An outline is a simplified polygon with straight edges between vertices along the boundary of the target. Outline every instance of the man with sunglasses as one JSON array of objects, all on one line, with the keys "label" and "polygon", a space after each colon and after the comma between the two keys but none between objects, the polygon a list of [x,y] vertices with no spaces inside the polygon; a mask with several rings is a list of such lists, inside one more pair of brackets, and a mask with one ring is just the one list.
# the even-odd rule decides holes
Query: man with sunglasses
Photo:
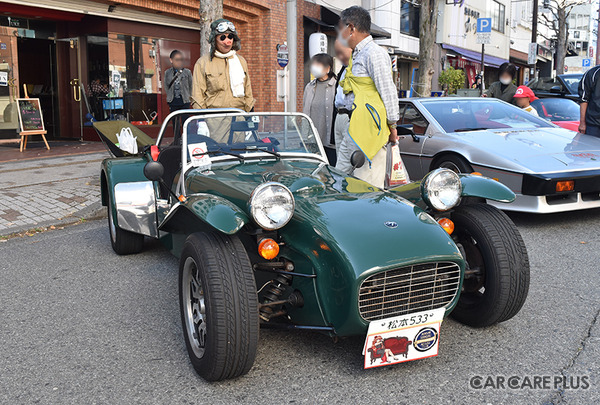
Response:
[{"label": "man with sunglasses", "polygon": [[209,41],[211,48],[209,54],[202,57],[195,64],[193,77],[192,108],[237,108],[247,111],[252,110],[255,102],[248,73],[248,66],[246,60],[236,52],[240,50],[241,41],[233,23],[225,19],[218,19],[211,24],[211,33],[209,37]]}]

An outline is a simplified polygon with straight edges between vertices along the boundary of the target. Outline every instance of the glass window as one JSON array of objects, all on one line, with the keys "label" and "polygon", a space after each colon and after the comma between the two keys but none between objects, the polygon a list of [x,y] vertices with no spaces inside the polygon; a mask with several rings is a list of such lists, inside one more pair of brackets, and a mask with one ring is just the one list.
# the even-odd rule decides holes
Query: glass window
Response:
[{"label": "glass window", "polygon": [[417,110],[415,106],[411,104],[407,104],[403,114],[402,125],[413,125],[413,132],[417,135],[424,135],[427,129],[429,124],[419,111]]},{"label": "glass window", "polygon": [[532,129],[552,126],[544,120],[536,117],[529,113],[515,106],[511,105],[495,100],[486,100],[472,99],[470,100],[464,100],[422,101],[423,105],[447,133],[462,132],[490,129]]},{"label": "glass window", "polygon": [[221,114],[215,115],[196,116],[186,121],[186,129],[184,135],[184,145],[196,145],[201,148],[204,142],[208,151],[213,156],[230,156],[231,153],[240,154],[264,152],[271,152],[284,153],[284,152],[321,154],[321,150],[318,136],[315,136],[311,123],[304,117],[297,115],[242,114]]},{"label": "glass window", "polygon": [[540,117],[553,121],[580,121],[580,114],[579,105],[575,102],[569,99],[563,98],[546,98],[533,101],[531,104],[536,110]]},{"label": "glass window", "polygon": [[108,119],[125,119],[135,124],[146,125],[153,122],[156,115],[160,96],[158,86],[158,76],[157,39],[113,33],[108,33],[109,53],[109,83],[110,91],[103,107],[107,113]]},{"label": "glass window", "polygon": [[419,36],[419,26],[420,18],[419,9],[413,3],[406,0],[403,0],[401,5],[400,22],[400,29],[402,33],[412,36],[417,37]]},{"label": "glass window", "polygon": [[505,5],[498,2],[494,0],[492,4],[492,28],[497,31],[504,33],[505,31]]}]

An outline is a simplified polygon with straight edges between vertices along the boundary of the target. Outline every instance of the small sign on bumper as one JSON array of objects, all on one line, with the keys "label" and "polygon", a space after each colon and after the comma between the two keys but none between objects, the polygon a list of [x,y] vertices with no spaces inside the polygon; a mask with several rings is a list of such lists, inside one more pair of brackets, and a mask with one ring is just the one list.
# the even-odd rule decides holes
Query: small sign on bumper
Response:
[{"label": "small sign on bumper", "polygon": [[445,312],[444,307],[434,310],[424,311],[370,322],[363,352],[365,369],[383,366],[435,356],[438,354],[440,328]]}]

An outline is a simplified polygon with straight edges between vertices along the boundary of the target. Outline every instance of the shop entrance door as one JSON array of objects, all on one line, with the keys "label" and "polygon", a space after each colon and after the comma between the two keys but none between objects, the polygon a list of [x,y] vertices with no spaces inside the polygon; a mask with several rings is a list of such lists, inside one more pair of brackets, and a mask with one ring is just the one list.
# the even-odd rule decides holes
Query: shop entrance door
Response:
[{"label": "shop entrance door", "polygon": [[60,110],[60,118],[61,138],[83,139],[83,115],[85,110],[84,101],[84,84],[81,80],[82,76],[82,52],[81,39],[78,37],[56,39],[58,74],[59,106]]}]

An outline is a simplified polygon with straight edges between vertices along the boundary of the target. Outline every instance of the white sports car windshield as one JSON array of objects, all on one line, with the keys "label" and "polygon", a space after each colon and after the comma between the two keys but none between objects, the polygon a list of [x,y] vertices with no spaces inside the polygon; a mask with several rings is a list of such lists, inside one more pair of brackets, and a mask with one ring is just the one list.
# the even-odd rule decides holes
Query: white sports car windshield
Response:
[{"label": "white sports car windshield", "polygon": [[447,133],[464,132],[491,129],[533,129],[553,126],[547,122],[517,107],[492,99],[480,99],[476,98],[470,99],[453,100],[449,98],[442,100],[421,101],[423,105]]}]

